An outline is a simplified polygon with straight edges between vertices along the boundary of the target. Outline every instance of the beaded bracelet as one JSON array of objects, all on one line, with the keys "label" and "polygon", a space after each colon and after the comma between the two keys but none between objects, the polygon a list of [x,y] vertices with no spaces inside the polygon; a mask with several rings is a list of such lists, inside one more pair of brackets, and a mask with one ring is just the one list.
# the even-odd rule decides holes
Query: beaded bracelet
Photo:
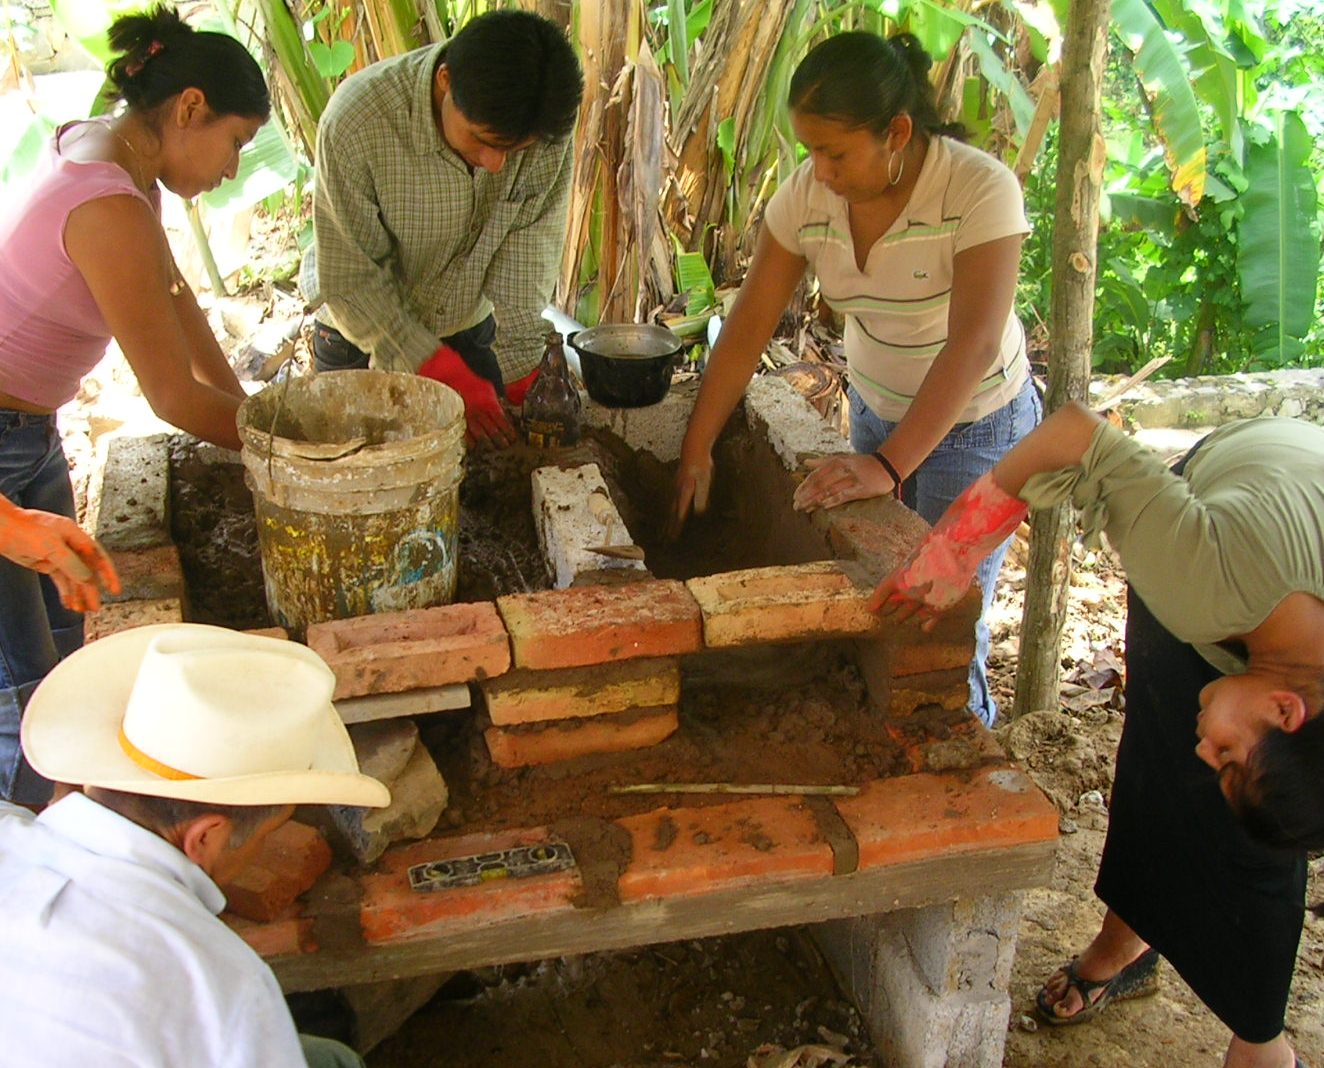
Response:
[{"label": "beaded bracelet", "polygon": [[899,472],[889,459],[880,452],[870,453],[883,467],[893,481],[894,485],[892,493],[894,497],[900,498],[902,479]]}]

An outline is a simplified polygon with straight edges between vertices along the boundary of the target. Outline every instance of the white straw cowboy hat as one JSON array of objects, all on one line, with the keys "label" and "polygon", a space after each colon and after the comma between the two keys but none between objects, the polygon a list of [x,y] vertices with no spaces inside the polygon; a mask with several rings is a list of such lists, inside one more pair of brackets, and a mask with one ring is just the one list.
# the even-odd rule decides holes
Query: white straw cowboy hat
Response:
[{"label": "white straw cowboy hat", "polygon": [[360,773],[352,743],[331,701],[335,676],[317,654],[298,643],[197,624],[147,626],[123,631],[93,642],[61,661],[36,688],[23,715],[21,738],[25,757],[38,772],[55,781],[168,798],[232,805],[329,804],[382,807],[391,801],[386,786]]}]

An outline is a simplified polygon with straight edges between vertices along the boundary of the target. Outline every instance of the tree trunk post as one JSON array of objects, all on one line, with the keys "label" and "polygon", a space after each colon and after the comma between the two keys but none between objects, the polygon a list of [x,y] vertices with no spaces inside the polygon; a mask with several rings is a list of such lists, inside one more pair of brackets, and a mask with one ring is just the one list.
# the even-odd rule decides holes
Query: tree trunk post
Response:
[{"label": "tree trunk post", "polygon": [[[1106,151],[1100,128],[1101,88],[1106,51],[1110,5],[1104,0],[1072,0],[1062,47],[1060,129],[1053,242],[1053,285],[1049,382],[1046,406],[1050,412],[1069,400],[1086,400],[1090,375],[1100,187]],[[1058,709],[1060,702],[1060,639],[1066,615],[1074,518],[1067,503],[1033,516],[1013,716],[1040,709]]]}]

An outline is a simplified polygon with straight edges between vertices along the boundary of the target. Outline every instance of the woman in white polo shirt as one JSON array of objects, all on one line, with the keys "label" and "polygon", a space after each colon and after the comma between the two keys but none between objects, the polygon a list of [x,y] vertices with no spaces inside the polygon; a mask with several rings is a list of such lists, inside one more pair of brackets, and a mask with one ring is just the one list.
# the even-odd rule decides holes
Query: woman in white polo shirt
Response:
[{"label": "woman in white polo shirt", "polygon": [[[810,156],[770,200],[749,272],[713,352],[685,436],[676,486],[675,521],[705,508],[713,471],[712,445],[741,397],[807,266],[814,268],[825,303],[845,316],[852,444],[857,454],[822,461],[796,492],[795,506],[806,510],[894,492],[932,524],[966,487],[1035,427],[1043,413],[1029,373],[1024,331],[1013,309],[1022,240],[1029,230],[1018,180],[1000,161],[957,140],[963,130],[939,121],[927,73],[932,61],[913,36],[850,32],[828,39],[811,50],[794,73],[789,92],[792,126]],[[971,676],[970,709],[988,724],[997,713],[983,670],[990,639],[981,615]],[[1005,542],[978,570],[986,613],[1006,548]]]}]

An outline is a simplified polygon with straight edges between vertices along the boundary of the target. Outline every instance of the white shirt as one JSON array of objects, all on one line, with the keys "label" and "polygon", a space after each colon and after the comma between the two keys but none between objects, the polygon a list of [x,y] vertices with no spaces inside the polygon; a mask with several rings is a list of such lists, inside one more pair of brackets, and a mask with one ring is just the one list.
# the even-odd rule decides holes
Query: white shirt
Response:
[{"label": "white shirt", "polygon": [[[871,409],[884,420],[897,421],[904,415],[946,341],[955,253],[999,239],[1029,232],[1020,186],[1012,172],[989,154],[944,136],[933,136],[908,202],[887,232],[870,248],[863,272],[857,267],[847,202],[814,178],[812,160],[806,161],[778,189],[766,208],[765,226],[782,247],[810,261],[826,304],[846,317],[845,348],[851,381]],[[957,422],[974,422],[1003,406],[1019,393],[1029,373],[1023,327],[1012,310],[1003,329],[999,354],[982,379]]]},{"label": "white shirt", "polygon": [[0,1064],[17,1068],[307,1068],[294,1026],[273,974],[255,952],[217,918],[225,899],[213,881],[171,844],[81,795],[71,794],[34,819],[28,811],[0,803]]}]

